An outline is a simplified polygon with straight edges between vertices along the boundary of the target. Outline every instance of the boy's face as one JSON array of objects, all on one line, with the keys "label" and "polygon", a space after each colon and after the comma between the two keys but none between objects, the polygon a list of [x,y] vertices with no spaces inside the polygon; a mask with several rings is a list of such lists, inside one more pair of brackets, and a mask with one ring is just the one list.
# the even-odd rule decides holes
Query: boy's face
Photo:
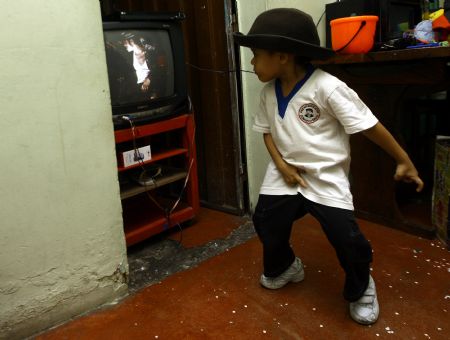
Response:
[{"label": "boy's face", "polygon": [[279,77],[280,73],[280,68],[281,64],[280,59],[280,53],[276,52],[272,52],[265,50],[253,48],[252,51],[254,56],[251,61],[252,66],[253,64],[254,71],[258,77],[261,82],[267,82]]}]

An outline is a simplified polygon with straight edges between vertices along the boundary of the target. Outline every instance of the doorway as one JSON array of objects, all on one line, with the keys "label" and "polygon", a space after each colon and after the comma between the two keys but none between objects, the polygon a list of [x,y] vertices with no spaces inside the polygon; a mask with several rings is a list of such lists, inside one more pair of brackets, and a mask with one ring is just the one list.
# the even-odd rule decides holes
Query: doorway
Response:
[{"label": "doorway", "polygon": [[202,1],[186,0],[169,1],[161,0],[146,1],[140,0],[101,0],[102,16],[108,16],[118,12],[182,12],[187,16],[183,23],[186,64],[188,79],[188,90],[193,106],[196,124],[196,142],[200,200],[202,206],[238,215],[243,215],[248,212],[248,193],[245,166],[245,155],[241,111],[239,107],[239,75],[236,71],[237,55],[230,37],[235,25],[235,6],[233,0],[206,0]]}]

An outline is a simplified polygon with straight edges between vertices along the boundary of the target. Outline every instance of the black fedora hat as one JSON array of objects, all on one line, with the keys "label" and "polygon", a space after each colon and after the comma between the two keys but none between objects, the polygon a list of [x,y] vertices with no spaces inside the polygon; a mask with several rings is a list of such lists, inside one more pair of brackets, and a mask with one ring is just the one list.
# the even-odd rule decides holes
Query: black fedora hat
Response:
[{"label": "black fedora hat", "polygon": [[257,48],[274,51],[291,53],[312,59],[325,59],[335,55],[334,51],[330,49],[321,47],[319,38],[316,27],[310,15],[300,10],[292,8],[276,8],[264,12],[257,16],[247,35],[238,32],[233,34],[235,42],[239,45],[252,48]]}]

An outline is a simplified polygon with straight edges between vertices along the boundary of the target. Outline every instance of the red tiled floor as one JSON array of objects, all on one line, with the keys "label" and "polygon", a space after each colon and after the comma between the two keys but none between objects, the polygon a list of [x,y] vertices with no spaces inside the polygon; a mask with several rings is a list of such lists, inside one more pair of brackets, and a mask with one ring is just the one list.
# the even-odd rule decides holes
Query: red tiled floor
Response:
[{"label": "red tiled floor", "polygon": [[[212,240],[226,238],[232,231],[246,222],[249,221],[249,218],[237,216],[210,209],[202,208],[197,216],[192,222],[190,227],[183,229],[181,239],[184,247],[188,248],[202,245]],[[176,240],[180,240],[180,232],[174,228],[174,232],[170,234],[169,238]]]},{"label": "red tiled floor", "polygon": [[[289,285],[275,292],[261,288],[258,283],[261,267],[261,247],[256,237],[202,263],[198,267],[172,275],[160,283],[148,287],[125,299],[117,306],[85,316],[39,336],[38,340],[57,339],[385,339],[448,339],[450,332],[449,316],[450,306],[450,255],[438,241],[427,240],[379,225],[360,220],[361,229],[371,241],[374,251],[373,275],[376,281],[381,309],[380,320],[370,327],[357,325],[349,317],[346,303],[341,296],[341,288],[344,278],[333,251],[315,220],[308,216],[296,223],[292,240],[294,249],[306,265],[306,277],[303,282]],[[235,218],[222,213],[202,212],[200,221],[185,230],[185,239],[188,244],[197,244],[196,239],[225,235],[230,231],[219,222],[225,220],[226,224],[236,222]]]}]

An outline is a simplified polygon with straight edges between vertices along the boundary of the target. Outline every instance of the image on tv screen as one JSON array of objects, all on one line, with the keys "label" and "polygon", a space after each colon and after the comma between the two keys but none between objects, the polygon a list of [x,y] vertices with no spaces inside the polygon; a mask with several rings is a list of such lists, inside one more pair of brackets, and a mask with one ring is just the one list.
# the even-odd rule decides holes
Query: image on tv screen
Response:
[{"label": "image on tv screen", "polygon": [[111,105],[124,105],[150,101],[156,99],[170,96],[174,94],[174,68],[172,51],[170,41],[169,33],[164,30],[113,30],[104,32],[105,38],[105,44],[111,99]]}]

